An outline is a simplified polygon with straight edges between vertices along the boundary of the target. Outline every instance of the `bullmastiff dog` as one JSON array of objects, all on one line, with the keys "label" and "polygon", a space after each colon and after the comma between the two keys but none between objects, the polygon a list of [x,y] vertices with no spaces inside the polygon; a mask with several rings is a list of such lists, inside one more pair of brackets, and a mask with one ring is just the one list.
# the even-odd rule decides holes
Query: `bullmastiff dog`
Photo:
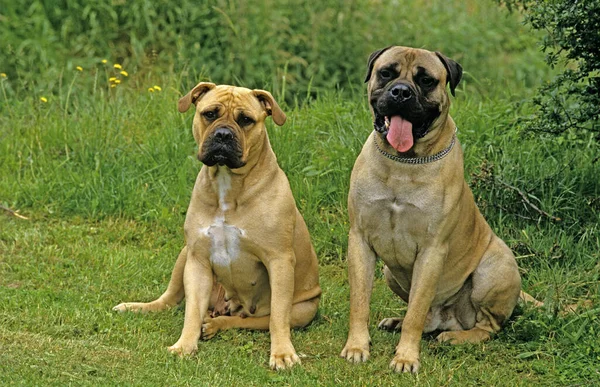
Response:
[{"label": "bullmastiff dog", "polygon": [[374,130],[365,143],[352,171],[348,202],[350,224],[348,254],[348,272],[350,288],[350,311],[348,340],[340,355],[351,362],[365,362],[369,357],[370,338],[368,329],[369,309],[376,260],[379,256],[385,264],[384,275],[388,286],[408,304],[405,318],[390,317],[382,320],[378,327],[387,330],[401,330],[401,337],[390,365],[397,372],[417,372],[419,368],[420,340],[423,332],[442,331],[436,340],[449,343],[480,342],[489,338],[511,314],[519,298],[521,282],[515,258],[505,243],[494,234],[475,204],[473,195],[464,178],[462,149],[456,135],[456,126],[449,114],[450,99],[445,89],[448,83],[453,96],[462,75],[462,69],[459,64],[438,52],[395,46],[374,52],[369,58],[367,75],[369,104],[374,118]]},{"label": "bullmastiff dog", "polygon": [[[286,175],[279,167],[266,132],[265,119],[269,115],[278,126],[285,124],[286,116],[269,92],[202,82],[179,100],[178,108],[183,114],[194,104],[193,135],[199,147],[198,159],[204,163],[195,183],[184,226],[186,243],[177,260],[167,289],[157,300],[147,303],[123,303],[113,308],[118,311],[157,311],[173,306],[186,297],[184,325],[179,340],[168,349],[173,353],[185,355],[196,353],[199,338],[210,339],[219,331],[234,328],[269,330],[271,337],[270,368],[283,369],[300,362],[291,340],[290,327],[304,327],[312,321],[316,314],[321,292],[318,276],[318,262],[304,221],[296,206]],[[217,305],[223,300],[219,297],[220,285],[224,291],[225,307]],[[212,318],[208,309],[213,308]]]}]

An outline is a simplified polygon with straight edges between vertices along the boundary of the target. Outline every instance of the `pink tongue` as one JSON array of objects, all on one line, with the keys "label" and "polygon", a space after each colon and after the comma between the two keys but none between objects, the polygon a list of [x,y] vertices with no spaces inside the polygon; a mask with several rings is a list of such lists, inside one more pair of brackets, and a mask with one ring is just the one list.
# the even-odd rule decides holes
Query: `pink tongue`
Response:
[{"label": "pink tongue", "polygon": [[412,132],[412,123],[409,122],[403,119],[399,116],[392,116],[390,122],[388,130],[387,139],[390,144],[399,152],[406,152],[413,146],[414,142]]}]

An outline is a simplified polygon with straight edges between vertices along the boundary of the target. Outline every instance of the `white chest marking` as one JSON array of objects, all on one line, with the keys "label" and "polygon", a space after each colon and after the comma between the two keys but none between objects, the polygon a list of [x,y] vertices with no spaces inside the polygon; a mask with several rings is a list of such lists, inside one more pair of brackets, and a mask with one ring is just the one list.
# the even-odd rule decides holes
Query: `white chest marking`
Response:
[{"label": "white chest marking", "polygon": [[231,175],[229,170],[225,167],[221,166],[218,170],[217,177],[217,182],[219,199],[219,203],[221,212],[225,212],[229,207],[225,200],[226,196],[229,191],[231,187]]},{"label": "white chest marking", "polygon": [[210,259],[212,264],[220,266],[228,266],[239,257],[240,249],[240,237],[245,235],[245,231],[235,226],[226,224],[223,217],[217,217],[214,224],[204,230],[205,234],[211,239]]},{"label": "white chest marking", "polygon": [[228,266],[239,257],[240,247],[240,237],[245,235],[245,231],[235,226],[225,223],[225,212],[230,208],[225,198],[231,187],[231,175],[229,170],[225,167],[219,167],[216,180],[219,199],[219,210],[212,224],[208,227],[200,229],[201,233],[209,237],[211,241],[210,258],[212,264],[220,266]]},{"label": "white chest marking", "polygon": [[394,201],[391,205],[392,210],[396,213],[401,212],[404,208],[405,210],[405,205],[402,203],[401,203]]}]

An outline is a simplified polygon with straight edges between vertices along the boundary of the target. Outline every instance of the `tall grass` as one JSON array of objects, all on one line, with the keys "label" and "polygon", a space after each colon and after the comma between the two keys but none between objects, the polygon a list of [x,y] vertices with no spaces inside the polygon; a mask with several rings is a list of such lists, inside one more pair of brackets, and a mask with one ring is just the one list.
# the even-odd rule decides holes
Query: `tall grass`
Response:
[{"label": "tall grass", "polygon": [[[56,93],[60,86],[60,74],[76,67],[92,68],[103,58],[126,65],[137,72],[150,71],[155,64],[182,72],[185,88],[200,79],[210,79],[217,83],[233,83],[256,88],[270,87],[289,102],[313,96],[320,91],[333,89],[359,90],[364,73],[365,58],[376,49],[393,43],[439,50],[459,61],[468,69],[466,81],[484,92],[535,86],[544,72],[535,44],[535,37],[526,32],[515,15],[510,15],[490,1],[449,2],[444,0],[387,2],[368,0],[337,1],[279,0],[255,1],[160,1],[138,0],[124,1],[102,0],[94,2],[79,0],[44,1],[32,0],[26,7],[17,2],[4,2],[0,14],[0,70],[13,80],[12,86],[16,91]],[[514,66],[515,56],[524,59]]]}]

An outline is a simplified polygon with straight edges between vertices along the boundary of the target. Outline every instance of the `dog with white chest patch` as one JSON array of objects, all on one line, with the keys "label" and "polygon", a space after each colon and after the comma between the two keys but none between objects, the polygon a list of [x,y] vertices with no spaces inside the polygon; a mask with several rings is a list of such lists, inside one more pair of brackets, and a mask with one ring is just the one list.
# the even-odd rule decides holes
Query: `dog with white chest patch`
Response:
[{"label": "dog with white chest patch", "polygon": [[[203,82],[196,86],[179,101],[179,112],[185,112],[194,104],[196,111],[193,122],[193,135],[199,147],[198,157],[204,164],[196,180],[184,227],[186,243],[177,260],[167,290],[157,300],[147,303],[121,303],[114,310],[153,311],[162,310],[175,305],[186,297],[184,326],[180,338],[169,350],[180,355],[196,353],[199,338],[211,339],[218,331],[233,328],[269,330],[271,335],[270,367],[274,369],[288,368],[300,362],[291,340],[290,327],[304,327],[312,321],[316,314],[321,292],[318,276],[318,262],[304,221],[297,208],[286,176],[279,166],[269,141],[264,123],[267,116],[271,116],[277,125],[284,125],[286,116],[269,92]],[[223,288],[225,303],[218,297]],[[209,314],[209,309],[213,309],[212,318]]]}]

